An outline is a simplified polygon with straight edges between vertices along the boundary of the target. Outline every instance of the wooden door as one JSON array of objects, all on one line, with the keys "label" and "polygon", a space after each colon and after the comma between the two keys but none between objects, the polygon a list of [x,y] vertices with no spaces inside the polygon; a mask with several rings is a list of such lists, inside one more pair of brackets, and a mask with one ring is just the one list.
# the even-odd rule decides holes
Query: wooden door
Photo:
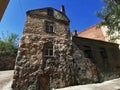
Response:
[{"label": "wooden door", "polygon": [[40,84],[39,88],[41,89],[39,90],[50,90],[50,80],[48,76],[46,76],[42,75],[41,77],[40,75],[40,83],[38,84]]}]

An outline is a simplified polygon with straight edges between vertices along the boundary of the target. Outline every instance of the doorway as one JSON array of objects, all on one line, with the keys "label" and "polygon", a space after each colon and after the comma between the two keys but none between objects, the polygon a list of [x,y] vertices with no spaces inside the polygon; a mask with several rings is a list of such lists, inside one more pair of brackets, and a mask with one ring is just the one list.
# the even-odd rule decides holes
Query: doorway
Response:
[{"label": "doorway", "polygon": [[39,90],[50,90],[50,78],[49,77],[45,75],[41,75],[39,81]]}]

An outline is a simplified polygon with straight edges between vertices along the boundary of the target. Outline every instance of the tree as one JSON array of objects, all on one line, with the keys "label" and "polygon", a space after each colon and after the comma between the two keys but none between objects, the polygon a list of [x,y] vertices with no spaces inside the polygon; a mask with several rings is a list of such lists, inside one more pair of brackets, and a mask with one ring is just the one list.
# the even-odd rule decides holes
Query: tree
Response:
[{"label": "tree", "polygon": [[97,16],[103,19],[103,22],[100,23],[100,27],[102,25],[108,26],[107,27],[109,30],[108,29],[107,34],[110,40],[111,41],[115,42],[116,39],[120,39],[120,33],[119,35],[120,31],[120,0],[102,0],[105,2],[105,6],[103,8],[101,12],[97,11]]},{"label": "tree", "polygon": [[5,38],[3,34],[3,36],[0,40],[0,55],[7,55],[12,56],[16,56],[18,47],[18,44],[17,39],[18,35],[16,34],[11,33],[11,34],[6,37]]}]

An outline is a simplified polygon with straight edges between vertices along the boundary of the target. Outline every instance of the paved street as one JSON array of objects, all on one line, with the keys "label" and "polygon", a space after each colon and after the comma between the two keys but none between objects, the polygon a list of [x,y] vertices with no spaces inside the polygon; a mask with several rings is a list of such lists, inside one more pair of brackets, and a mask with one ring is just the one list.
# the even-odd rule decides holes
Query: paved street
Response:
[{"label": "paved street", "polygon": [[[120,90],[120,78],[112,80],[109,81],[106,81],[102,83],[94,84],[82,85],[70,87],[59,89],[54,89],[57,90]],[[10,88],[12,81],[13,74],[13,70],[9,70],[11,71],[0,71],[0,90],[12,90]]]},{"label": "paved street", "polygon": [[75,86],[66,88],[58,89],[55,90],[120,90],[120,78],[112,80],[109,81],[106,81],[102,83],[95,84],[83,85]]},{"label": "paved street", "polygon": [[0,71],[0,90],[10,90],[10,86],[12,81],[13,75],[13,70],[9,70],[11,71]]}]

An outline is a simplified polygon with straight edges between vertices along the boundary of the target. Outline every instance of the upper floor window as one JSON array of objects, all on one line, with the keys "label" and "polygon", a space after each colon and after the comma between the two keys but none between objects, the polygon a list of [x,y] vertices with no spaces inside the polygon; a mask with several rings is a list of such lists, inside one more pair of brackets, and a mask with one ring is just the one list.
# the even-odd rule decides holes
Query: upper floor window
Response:
[{"label": "upper floor window", "polygon": [[92,57],[92,52],[91,47],[88,46],[84,46],[84,54],[86,58],[92,58],[93,56]]},{"label": "upper floor window", "polygon": [[54,23],[52,22],[50,22],[46,21],[46,32],[51,33],[55,32],[54,31],[54,26],[53,28]]},{"label": "upper floor window", "polygon": [[54,13],[52,9],[47,9],[47,15],[52,16],[54,15]]},{"label": "upper floor window", "polygon": [[49,43],[46,43],[44,46],[44,57],[52,57],[53,55],[53,44]]},{"label": "upper floor window", "polygon": [[100,48],[100,52],[101,56],[103,59],[107,58],[107,54],[105,48]]}]

